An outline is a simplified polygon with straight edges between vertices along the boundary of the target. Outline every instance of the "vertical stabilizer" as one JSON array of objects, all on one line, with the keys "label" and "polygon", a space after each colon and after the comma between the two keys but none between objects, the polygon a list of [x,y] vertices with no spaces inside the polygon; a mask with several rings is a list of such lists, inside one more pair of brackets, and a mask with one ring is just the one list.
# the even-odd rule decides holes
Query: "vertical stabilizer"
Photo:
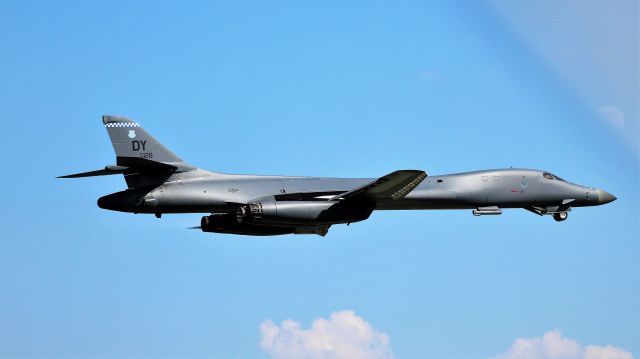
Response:
[{"label": "vertical stabilizer", "polygon": [[140,159],[157,162],[175,164],[183,164],[182,159],[178,157],[148,133],[137,123],[125,117],[104,115],[102,120],[107,130],[117,158],[118,165],[128,165],[133,161]]},{"label": "vertical stabilizer", "polygon": [[148,133],[137,123],[125,117],[104,115],[101,119],[106,128],[115,152],[117,165],[110,165],[98,170],[73,174],[59,177],[60,178],[77,178],[119,174],[123,174],[129,188],[148,188],[160,185],[175,174],[196,170],[197,168],[190,166],[164,146]]},{"label": "vertical stabilizer", "polygon": [[104,115],[102,120],[106,128],[115,152],[117,167],[126,168],[123,172],[126,181],[129,188],[138,188],[158,185],[164,183],[173,173],[189,171],[194,169],[173,153],[147,132],[137,123],[125,117]]}]

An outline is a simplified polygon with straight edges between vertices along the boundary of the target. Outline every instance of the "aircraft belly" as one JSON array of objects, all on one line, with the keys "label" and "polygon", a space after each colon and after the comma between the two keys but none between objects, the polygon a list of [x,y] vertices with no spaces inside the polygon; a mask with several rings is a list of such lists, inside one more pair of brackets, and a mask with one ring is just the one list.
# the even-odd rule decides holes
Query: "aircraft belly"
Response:
[{"label": "aircraft belly", "polygon": [[382,201],[377,204],[376,210],[415,210],[448,209],[471,209],[476,207],[465,202],[450,200],[428,200],[430,201],[420,200],[403,199],[398,201],[388,200]]},{"label": "aircraft belly", "polygon": [[456,191],[451,190],[429,189],[416,189],[404,198],[400,200],[384,200],[378,202],[376,209],[381,210],[400,210],[423,209],[461,209],[474,208],[464,196],[460,196]]}]

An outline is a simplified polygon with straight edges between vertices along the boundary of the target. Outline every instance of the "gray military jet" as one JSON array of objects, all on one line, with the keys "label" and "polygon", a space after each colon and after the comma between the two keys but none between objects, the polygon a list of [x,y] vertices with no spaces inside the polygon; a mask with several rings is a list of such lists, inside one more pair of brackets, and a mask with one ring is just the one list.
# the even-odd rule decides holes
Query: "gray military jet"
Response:
[{"label": "gray military jet", "polygon": [[116,154],[116,164],[100,170],[69,175],[59,178],[71,178],[123,174],[128,186],[126,190],[101,197],[97,203],[100,208],[126,212],[155,214],[158,218],[165,213],[206,213],[199,228],[205,232],[257,235],[310,234],[326,235],[331,225],[350,223],[366,220],[374,210],[465,209],[471,209],[474,216],[501,214],[503,208],[522,208],[539,215],[550,215],[557,221],[565,221],[571,208],[600,205],[614,201],[616,197],[605,191],[568,182],[549,172],[526,169],[508,169],[486,170],[455,174],[431,176],[420,170],[399,170],[376,179],[356,179],[222,174],[199,169],[183,161],[144,130],[139,124],[124,117],[102,116]]}]

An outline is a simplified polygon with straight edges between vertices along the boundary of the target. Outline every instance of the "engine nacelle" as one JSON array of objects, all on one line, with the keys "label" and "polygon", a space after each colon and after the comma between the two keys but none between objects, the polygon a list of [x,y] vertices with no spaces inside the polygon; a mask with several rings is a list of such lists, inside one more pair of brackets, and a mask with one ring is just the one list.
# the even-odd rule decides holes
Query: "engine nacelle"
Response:
[{"label": "engine nacelle", "polygon": [[322,236],[326,235],[329,229],[330,225],[304,226],[290,226],[244,223],[238,223],[235,214],[217,214],[214,215],[202,217],[201,222],[201,231],[206,232],[236,234],[260,236],[267,236],[289,234],[314,234]]},{"label": "engine nacelle", "polygon": [[220,215],[203,216],[201,220],[201,229],[203,232],[226,233],[232,234],[255,235],[262,236],[288,234],[295,233],[295,228],[255,225],[247,223],[238,223],[237,219],[235,214],[222,214]]},{"label": "engine nacelle", "polygon": [[322,225],[329,224],[348,223],[360,221],[367,219],[375,207],[371,204],[365,203],[326,201],[277,201],[272,197],[265,197],[247,205],[240,207],[237,211],[236,217],[238,223],[257,223],[287,225]]}]

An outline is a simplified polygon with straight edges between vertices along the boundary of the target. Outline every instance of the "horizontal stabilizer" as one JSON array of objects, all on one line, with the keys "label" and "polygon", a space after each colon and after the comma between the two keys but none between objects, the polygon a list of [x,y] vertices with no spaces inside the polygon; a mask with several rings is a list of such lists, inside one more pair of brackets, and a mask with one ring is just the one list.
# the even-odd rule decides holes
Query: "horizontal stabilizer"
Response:
[{"label": "horizontal stabilizer", "polygon": [[126,167],[130,170],[126,173],[160,173],[175,172],[178,168],[177,166],[165,163],[147,159],[134,157],[123,157],[117,156],[117,162],[118,166]]},{"label": "horizontal stabilizer", "polygon": [[389,199],[398,200],[403,198],[419,185],[427,176],[426,172],[419,170],[399,170],[384,176],[359,188],[334,196],[330,200],[359,198],[362,199],[371,199],[375,200],[384,199]]},{"label": "horizontal stabilizer", "polygon": [[171,173],[176,171],[178,167],[168,164],[139,158],[129,157],[118,157],[117,159],[118,165],[114,165],[106,166],[104,169],[80,173],[56,177],[59,178],[77,178],[99,176],[119,174],[123,174],[127,175],[132,174],[144,174],[167,173]]},{"label": "horizontal stabilizer", "polygon": [[86,177],[101,176],[108,175],[123,174],[129,167],[112,165],[110,166],[106,166],[104,169],[86,172],[80,173],[60,176],[56,178],[79,178]]}]

